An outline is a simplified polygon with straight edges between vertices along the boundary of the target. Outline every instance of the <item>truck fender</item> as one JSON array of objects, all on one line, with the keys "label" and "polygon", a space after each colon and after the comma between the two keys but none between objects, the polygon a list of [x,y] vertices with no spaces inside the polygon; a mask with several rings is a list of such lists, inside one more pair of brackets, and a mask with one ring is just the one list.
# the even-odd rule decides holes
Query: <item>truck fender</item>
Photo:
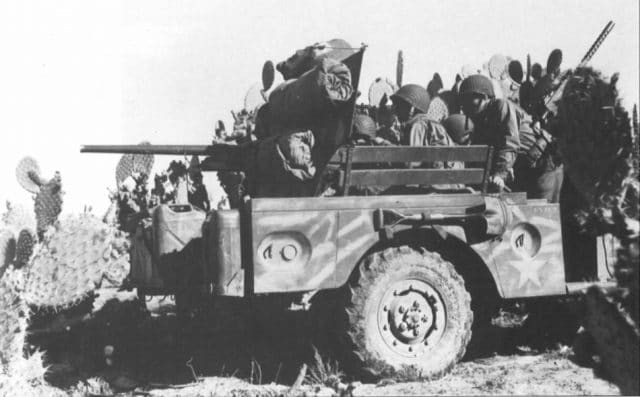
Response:
[{"label": "truck fender", "polygon": [[363,257],[375,251],[384,249],[390,246],[398,246],[405,245],[422,247],[430,251],[439,253],[444,259],[452,263],[456,270],[463,278],[468,289],[472,296],[472,301],[484,304],[488,301],[498,299],[503,296],[497,272],[484,261],[467,242],[463,227],[454,225],[440,225],[420,228],[419,230],[413,229],[408,229],[400,231],[396,234],[394,239],[385,243],[381,242],[372,247],[365,253]]}]

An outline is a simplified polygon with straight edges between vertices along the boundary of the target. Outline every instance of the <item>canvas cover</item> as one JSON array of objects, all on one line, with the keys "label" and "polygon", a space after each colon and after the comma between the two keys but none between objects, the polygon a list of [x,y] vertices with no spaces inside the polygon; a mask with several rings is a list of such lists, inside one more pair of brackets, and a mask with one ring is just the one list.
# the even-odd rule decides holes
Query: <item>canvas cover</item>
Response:
[{"label": "canvas cover", "polygon": [[330,59],[323,59],[320,64],[297,79],[288,80],[274,89],[269,98],[270,125],[280,127],[280,130],[305,130],[310,129],[319,124],[331,114],[333,108],[348,101],[352,96],[354,92],[351,80],[351,72],[347,66],[337,61]]}]

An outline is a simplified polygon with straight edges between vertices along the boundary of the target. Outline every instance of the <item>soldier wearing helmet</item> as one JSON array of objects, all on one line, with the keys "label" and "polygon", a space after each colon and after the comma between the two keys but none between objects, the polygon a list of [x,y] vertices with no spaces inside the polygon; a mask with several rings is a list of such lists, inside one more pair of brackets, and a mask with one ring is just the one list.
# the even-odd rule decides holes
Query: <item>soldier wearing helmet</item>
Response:
[{"label": "soldier wearing helmet", "polygon": [[470,143],[493,146],[495,150],[489,180],[492,187],[501,192],[508,184],[519,190],[525,190],[531,198],[545,198],[552,202],[558,202],[560,187],[563,179],[562,168],[552,161],[551,136],[545,131],[537,127],[533,128],[532,117],[521,108],[508,100],[495,98],[491,81],[484,75],[473,75],[466,78],[461,84],[460,93],[463,111],[475,123]]},{"label": "soldier wearing helmet", "polygon": [[[394,111],[402,125],[403,139],[403,143],[412,146],[454,146],[453,142],[442,125],[429,118],[428,113],[430,102],[430,97],[426,89],[416,84],[409,84],[400,88],[396,93],[391,96],[393,103]],[[443,163],[426,164],[426,166],[437,168],[457,168],[456,164],[451,162]]]},{"label": "soldier wearing helmet", "polygon": [[394,112],[401,123],[406,123],[415,116],[421,114],[425,114],[428,110],[430,102],[430,97],[426,89],[416,84],[408,84],[403,86],[395,93],[391,96]]},{"label": "soldier wearing helmet", "polygon": [[392,145],[392,143],[378,136],[377,135],[377,126],[375,121],[370,116],[363,114],[357,114],[354,118],[353,125],[352,140],[357,145]]},{"label": "soldier wearing helmet", "polygon": [[468,145],[470,142],[470,136],[473,129],[473,123],[470,118],[462,114],[453,114],[445,119],[442,123],[446,130],[448,134],[457,145]]}]

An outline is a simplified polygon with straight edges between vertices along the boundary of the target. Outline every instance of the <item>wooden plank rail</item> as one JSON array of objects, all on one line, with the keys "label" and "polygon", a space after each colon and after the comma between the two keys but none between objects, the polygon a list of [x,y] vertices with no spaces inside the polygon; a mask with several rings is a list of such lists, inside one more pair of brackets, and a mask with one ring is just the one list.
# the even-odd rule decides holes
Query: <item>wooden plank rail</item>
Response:
[{"label": "wooden plank rail", "polygon": [[[489,146],[484,146],[477,145],[473,146],[439,147],[377,146],[357,146],[352,148],[353,151],[351,160],[353,164],[361,163],[398,162],[402,163],[406,162],[445,161],[480,162],[484,163],[489,153]],[[349,148],[341,148],[331,157],[331,162],[342,162],[346,161],[346,152]]]},{"label": "wooden plank rail", "polygon": [[423,185],[448,184],[481,184],[484,176],[484,169],[382,169],[378,170],[351,170],[350,185],[379,185],[383,186],[406,185],[418,184]]},{"label": "wooden plank rail", "polygon": [[[343,196],[349,195],[350,186],[391,186],[414,185],[426,186],[441,185],[480,185],[482,192],[486,192],[488,175],[487,170],[491,167],[492,147],[476,145],[472,146],[437,147],[377,146],[349,146],[340,148],[332,157],[326,168],[331,169],[339,169],[341,191]],[[464,162],[467,168],[461,169],[406,168],[409,163],[429,163],[437,161],[444,162]]]}]

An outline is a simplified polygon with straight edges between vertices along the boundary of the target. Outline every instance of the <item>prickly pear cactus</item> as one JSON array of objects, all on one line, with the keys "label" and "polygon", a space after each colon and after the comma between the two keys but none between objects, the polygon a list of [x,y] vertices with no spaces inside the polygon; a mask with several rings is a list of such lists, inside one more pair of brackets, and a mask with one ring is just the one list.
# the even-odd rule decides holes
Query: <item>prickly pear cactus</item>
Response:
[{"label": "prickly pear cactus", "polygon": [[1,278],[7,268],[13,261],[15,256],[16,250],[16,241],[14,236],[12,232],[8,230],[2,230],[0,233],[0,276]]},{"label": "prickly pear cactus", "polygon": [[31,157],[25,157],[19,161],[16,170],[16,177],[19,184],[26,190],[32,193],[37,193],[40,187],[44,182],[41,177],[40,168],[36,160]]},{"label": "prickly pear cactus", "polygon": [[116,173],[115,171],[116,179],[116,183],[118,187],[133,173],[133,155],[129,154],[124,154],[120,159],[116,167]]},{"label": "prickly pear cactus", "polygon": [[37,235],[30,229],[26,228],[21,230],[18,236],[16,247],[16,254],[14,263],[14,267],[18,270],[27,264],[33,252],[35,244],[37,243]]},{"label": "prickly pear cactus", "polygon": [[65,395],[62,391],[47,385],[44,378],[47,369],[43,363],[43,356],[42,352],[37,352],[28,357],[24,356],[24,348],[29,318],[29,310],[27,304],[21,297],[21,292],[24,285],[24,273],[11,267],[5,273],[0,279],[0,397],[19,396],[23,397],[58,396]]},{"label": "prickly pear cactus", "polygon": [[23,282],[22,273],[11,268],[10,267],[0,279],[0,364],[5,368],[15,360],[23,357],[23,349],[25,341],[29,310],[26,304],[20,295],[21,286]]},{"label": "prickly pear cactus", "polygon": [[46,231],[48,227],[54,224],[58,217],[62,209],[62,193],[61,177],[58,171],[55,175],[48,183],[42,185],[35,197],[35,210],[38,234],[41,235]]},{"label": "prickly pear cactus", "polygon": [[[119,161],[116,167],[116,182],[118,187],[129,177],[136,173],[144,174],[149,176],[154,164],[154,156],[151,154],[124,154]],[[151,144],[145,141],[140,143],[140,145],[149,145]]]},{"label": "prickly pear cactus", "polygon": [[38,247],[31,258],[27,271],[23,296],[30,305],[60,309],[69,307],[79,302],[98,287],[105,279],[114,284],[120,284],[129,272],[128,239],[124,233],[88,214],[69,216],[69,217],[59,222],[45,234],[43,242]]}]

